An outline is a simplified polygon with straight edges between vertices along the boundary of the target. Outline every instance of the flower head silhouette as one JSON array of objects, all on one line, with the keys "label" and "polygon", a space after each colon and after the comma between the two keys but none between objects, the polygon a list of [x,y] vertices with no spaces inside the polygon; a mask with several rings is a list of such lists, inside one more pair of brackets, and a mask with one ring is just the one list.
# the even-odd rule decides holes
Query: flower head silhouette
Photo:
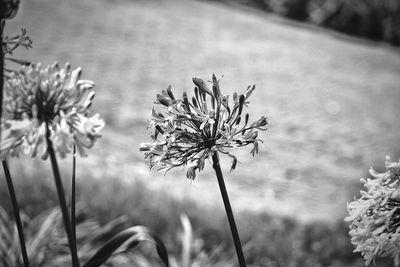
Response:
[{"label": "flower head silhouette", "polygon": [[185,165],[189,166],[186,176],[191,179],[195,179],[197,171],[201,171],[204,167],[206,160],[216,152],[220,152],[229,156],[233,159],[231,170],[235,169],[237,162],[236,158],[229,149],[250,145],[254,146],[251,151],[253,155],[258,152],[259,143],[258,130],[265,131],[269,122],[265,116],[250,124],[248,113],[244,115],[243,111],[248,102],[249,97],[255,89],[254,85],[248,87],[243,94],[234,93],[230,102],[229,96],[222,95],[219,84],[220,80],[213,74],[212,79],[212,90],[207,85],[201,78],[192,78],[195,85],[194,94],[190,99],[184,91],[182,99],[175,98],[170,87],[157,96],[156,103],[164,108],[160,113],[153,108],[149,127],[155,132],[151,136],[151,141],[140,145],[140,149],[149,160],[151,169],[167,171],[172,168]]},{"label": "flower head silhouette", "polygon": [[46,131],[49,130],[54,149],[62,158],[76,145],[81,156],[86,156],[85,149],[92,147],[96,139],[100,137],[100,131],[104,126],[104,122],[97,113],[92,115],[90,109],[94,95],[93,82],[79,79],[81,74],[80,68],[71,71],[69,63],[62,69],[57,63],[51,66],[43,67],[39,64],[26,66],[22,66],[19,71],[11,72],[5,81],[4,119],[2,123],[2,131],[1,154],[2,158],[9,154],[17,157],[21,151],[34,157],[39,155],[46,159],[47,153]]}]

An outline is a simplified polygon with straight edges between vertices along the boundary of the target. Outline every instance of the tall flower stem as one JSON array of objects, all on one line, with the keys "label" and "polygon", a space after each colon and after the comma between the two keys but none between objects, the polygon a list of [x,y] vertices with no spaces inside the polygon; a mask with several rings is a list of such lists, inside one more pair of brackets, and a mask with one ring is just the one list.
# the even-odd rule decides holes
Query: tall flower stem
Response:
[{"label": "tall flower stem", "polygon": [[225,185],[222,173],[219,162],[219,158],[217,152],[215,152],[212,157],[213,163],[213,167],[216,173],[217,178],[220,190],[224,204],[231,231],[236,251],[240,267],[246,267],[246,263],[244,257],[240,240],[236,225],[231,207],[227,191]]},{"label": "tall flower stem", "polygon": [[[0,20],[0,121],[2,117],[2,112],[3,94],[4,74],[4,64],[3,45],[3,23],[1,17]],[[1,126],[0,128],[0,135],[1,133]],[[0,141],[1,143],[1,139]]]},{"label": "tall flower stem", "polygon": [[72,235],[72,239],[73,243],[75,246],[75,251],[76,249],[76,201],[75,197],[76,195],[76,189],[75,191],[76,185],[76,147],[74,144],[73,151],[73,157],[72,168],[73,168],[72,172],[72,176],[71,195],[71,217]]},{"label": "tall flower stem", "polygon": [[[19,212],[19,208],[11,176],[8,165],[6,160],[2,160],[2,164],[11,200],[18,233],[19,237],[19,240],[21,248],[21,252],[24,264],[25,267],[29,267],[29,262],[23,230],[22,224]],[[3,21],[0,17],[0,121],[2,117],[3,95],[4,73],[4,65],[3,42]],[[0,128],[0,138],[1,136],[1,126]],[[0,140],[1,143],[1,137]]]},{"label": "tall flower stem", "polygon": [[26,248],[25,241],[22,224],[21,219],[19,213],[19,209],[13,184],[7,162],[8,161],[4,160],[2,162],[3,168],[5,175],[9,192],[13,208],[14,215],[18,232],[20,245],[21,247],[21,252],[24,264],[25,267],[29,267],[29,261]]},{"label": "tall flower stem", "polygon": [[72,263],[73,267],[80,267],[79,260],[77,254],[76,244],[74,244],[73,239],[71,223],[67,206],[66,202],[65,195],[59,170],[55,153],[50,136],[50,130],[47,124],[46,127],[46,137],[48,149],[49,154],[54,176],[55,183],[56,187],[63,219],[64,225],[66,232],[69,244],[72,259]]}]

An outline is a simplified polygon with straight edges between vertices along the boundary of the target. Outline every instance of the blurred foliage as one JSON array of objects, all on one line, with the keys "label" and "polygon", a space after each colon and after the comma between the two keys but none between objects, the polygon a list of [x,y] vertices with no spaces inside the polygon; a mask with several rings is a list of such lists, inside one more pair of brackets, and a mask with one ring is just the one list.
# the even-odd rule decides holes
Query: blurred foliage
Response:
[{"label": "blurred foliage", "polygon": [[[77,197],[79,201],[77,223],[79,256],[90,257],[99,245],[126,227],[141,224],[152,228],[163,240],[171,257],[171,266],[184,266],[189,258],[191,267],[210,266],[235,266],[234,249],[230,240],[230,232],[222,209],[199,206],[192,201],[177,201],[165,193],[148,189],[144,183],[134,179],[128,186],[116,177],[111,177],[100,182],[96,179],[86,177],[80,180]],[[302,223],[292,218],[275,216],[269,214],[239,213],[237,217],[245,254],[249,266],[288,266],[292,267],[301,266],[365,266],[361,256],[352,252],[354,248],[350,243],[347,226],[341,218],[333,222],[322,222]],[[56,222],[53,222],[49,234],[39,236],[50,240],[40,240],[40,244],[53,244],[44,248],[54,250],[47,253],[46,259],[51,260],[50,266],[69,260],[65,236],[61,239],[59,235],[64,235],[61,222],[52,215],[54,211],[49,212],[49,208],[57,205],[56,194],[51,181],[38,174],[38,177],[18,178],[14,179],[20,205],[23,207],[28,244],[33,244],[32,239],[37,238],[39,230],[47,224],[42,223],[50,218]],[[117,254],[107,266],[162,266],[154,250],[144,243],[139,249],[125,255]],[[0,204],[12,218],[11,208],[3,178],[0,182]],[[16,237],[15,230],[3,214],[2,233],[9,232],[9,236]],[[190,220],[190,227],[186,226],[182,229],[181,214],[185,212]],[[376,266],[386,266],[391,260],[379,259]],[[183,251],[187,254],[185,259]]]},{"label": "blurred foliage", "polygon": [[362,37],[373,40],[384,41],[392,44],[398,46],[400,45],[400,1],[396,0],[221,0],[224,2],[237,2],[280,15],[295,20],[307,22],[339,31],[348,34]]},{"label": "blurred foliage", "polygon": [[[25,237],[31,266],[55,267],[58,266],[69,266],[71,261],[60,213],[58,209],[53,208],[38,215],[32,218],[24,216]],[[89,258],[119,229],[125,220],[125,217],[119,217],[103,225],[93,220],[86,218],[84,211],[80,210],[78,214],[80,219],[77,225],[77,241],[79,248],[79,258],[84,262],[88,262]],[[21,256],[16,230],[9,216],[0,206],[0,267],[13,267],[24,266]],[[148,249],[142,250],[139,257],[132,253],[129,247],[125,246],[121,246],[116,255],[110,258],[103,266],[130,266],[146,259],[144,256]],[[154,266],[154,262],[158,262],[155,257],[149,258],[153,261],[153,265],[139,265],[142,266]],[[131,245],[131,242],[126,243]]]}]

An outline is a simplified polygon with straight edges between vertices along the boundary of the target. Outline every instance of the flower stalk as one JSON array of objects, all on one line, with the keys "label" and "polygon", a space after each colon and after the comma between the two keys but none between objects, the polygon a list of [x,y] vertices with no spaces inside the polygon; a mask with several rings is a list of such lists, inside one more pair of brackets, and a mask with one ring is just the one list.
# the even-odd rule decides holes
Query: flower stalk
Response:
[{"label": "flower stalk", "polygon": [[27,253],[26,246],[23,229],[21,219],[19,213],[19,208],[11,176],[8,165],[6,160],[2,160],[2,164],[6,179],[12,205],[15,219],[18,233],[21,250],[21,252],[24,264],[25,267],[29,267],[29,261]]},{"label": "flower stalk", "polygon": [[[76,247],[76,197],[75,199],[76,193],[76,147],[74,144],[73,148],[73,152],[72,157],[73,155],[72,169],[73,167],[72,174],[71,194],[71,216],[72,236],[72,242]],[[76,248],[75,246],[75,250],[77,250]]]},{"label": "flower stalk", "polygon": [[[22,257],[23,261],[25,267],[29,267],[29,260],[27,252],[22,223],[19,212],[19,208],[11,176],[6,159],[5,158],[2,160],[2,164],[11,200],[18,233],[21,250]],[[1,1],[1,8],[2,10],[0,16],[0,120],[2,119],[3,103],[4,72],[4,56],[3,37],[3,33],[5,22],[3,19],[9,19],[15,16],[18,9],[19,1],[11,2],[6,3],[6,2]],[[1,146],[1,130],[2,130],[0,126],[0,148]]]},{"label": "flower stalk", "polygon": [[[3,27],[4,25],[2,20],[0,17],[0,50],[1,48],[0,55],[0,121],[2,117],[3,101],[3,93],[4,75],[4,63],[3,44]],[[1,126],[0,128],[0,135],[1,137]],[[1,142],[1,138],[0,137],[0,142]]]},{"label": "flower stalk", "polygon": [[59,200],[59,202],[62,214],[63,220],[64,225],[68,240],[72,261],[72,267],[80,267],[79,259],[77,254],[76,243],[74,245],[73,239],[71,223],[66,202],[65,195],[59,170],[55,153],[50,136],[50,131],[49,127],[46,122],[46,138],[48,151],[53,171],[55,183]]},{"label": "flower stalk", "polygon": [[240,267],[246,267],[246,264],[238,232],[233,214],[228,195],[225,185],[222,173],[219,162],[219,157],[216,151],[212,156],[213,166],[214,170],[215,170],[220,190],[224,205],[229,223],[237,255]]},{"label": "flower stalk", "polygon": [[182,98],[175,97],[170,86],[157,95],[156,104],[162,107],[162,112],[152,109],[152,118],[149,122],[149,128],[153,130],[151,141],[140,145],[140,149],[149,160],[150,168],[166,172],[171,169],[181,166],[189,166],[185,177],[194,180],[197,172],[203,171],[207,159],[212,159],[230,227],[240,267],[246,266],[241,244],[219,162],[219,152],[232,158],[231,171],[235,169],[237,164],[237,157],[230,151],[249,145],[254,146],[250,152],[253,156],[258,152],[260,140],[258,136],[258,131],[266,131],[269,120],[264,116],[250,123],[249,113],[243,113],[244,109],[249,103],[249,97],[255,89],[255,85],[249,85],[243,94],[234,93],[229,101],[229,95],[223,95],[219,84],[220,80],[212,74],[211,89],[202,78],[193,77],[192,81],[195,85],[194,94],[190,99],[185,91]]},{"label": "flower stalk", "polygon": [[[0,156],[3,160],[7,156],[18,156],[21,152],[34,157],[39,156],[46,160],[49,154],[64,224],[72,259],[72,267],[80,267],[76,244],[75,227],[75,169],[73,175],[73,182],[71,211],[67,207],[66,198],[57,162],[56,155],[64,159],[73,147],[75,156],[77,150],[82,157],[86,156],[85,150],[92,147],[97,139],[101,136],[100,131],[104,126],[104,122],[97,113],[93,114],[90,108],[95,94],[93,90],[94,82],[87,80],[80,80],[81,67],[71,71],[69,63],[63,69],[57,63],[43,68],[40,64],[31,64],[27,66],[23,66],[17,71],[10,72],[4,82],[5,101],[4,105],[5,117],[2,121],[2,141],[0,149]],[[71,212],[72,221],[70,217]]]}]

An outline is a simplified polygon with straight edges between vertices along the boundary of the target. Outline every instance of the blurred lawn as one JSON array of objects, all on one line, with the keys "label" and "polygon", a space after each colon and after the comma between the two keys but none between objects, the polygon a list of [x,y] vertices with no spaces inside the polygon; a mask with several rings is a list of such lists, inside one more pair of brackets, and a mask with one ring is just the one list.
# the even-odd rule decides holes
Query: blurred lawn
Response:
[{"label": "blurred lawn", "polygon": [[[271,120],[271,129],[260,137],[264,139],[265,149],[254,159],[245,151],[238,151],[239,164],[237,170],[228,175],[229,164],[225,169],[227,184],[235,210],[293,216],[299,219],[309,221],[316,219],[330,222],[343,219],[346,203],[359,189],[359,178],[365,175],[370,165],[381,167],[386,154],[399,158],[400,124],[399,119],[400,81],[400,55],[398,50],[336,35],[274,17],[227,7],[216,3],[176,0],[143,1],[75,0],[71,1],[25,0],[16,19],[9,23],[6,29],[10,36],[24,26],[33,40],[33,50],[17,54],[17,56],[48,64],[56,60],[84,67],[83,78],[94,80],[98,88],[94,109],[106,119],[107,128],[102,139],[91,152],[89,158],[78,162],[79,184],[86,187],[86,177],[99,179],[99,187],[108,179],[119,178],[134,187],[138,181],[155,194],[169,195],[181,202],[193,200],[205,209],[218,203],[222,207],[218,189],[210,164],[194,183],[184,179],[184,171],[174,171],[164,177],[160,174],[150,172],[138,149],[139,143],[148,140],[146,125],[156,93],[172,84],[175,91],[192,90],[191,76],[209,78],[213,72],[224,77],[221,86],[225,93],[244,90],[250,82],[257,85],[250,108],[253,119],[265,113]],[[14,170],[22,177],[38,170],[23,160],[14,164]],[[107,207],[118,193],[110,190],[110,196],[101,195],[98,205]],[[65,174],[68,174],[68,162],[64,160]],[[48,172],[39,172],[37,176],[49,176]],[[97,196],[89,196],[87,201]],[[240,221],[239,229],[244,227]]]}]

